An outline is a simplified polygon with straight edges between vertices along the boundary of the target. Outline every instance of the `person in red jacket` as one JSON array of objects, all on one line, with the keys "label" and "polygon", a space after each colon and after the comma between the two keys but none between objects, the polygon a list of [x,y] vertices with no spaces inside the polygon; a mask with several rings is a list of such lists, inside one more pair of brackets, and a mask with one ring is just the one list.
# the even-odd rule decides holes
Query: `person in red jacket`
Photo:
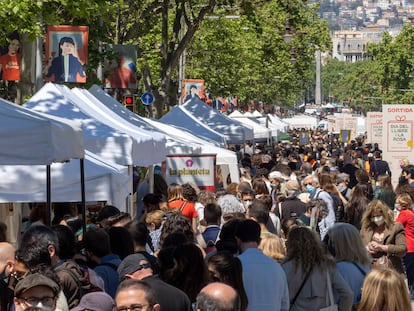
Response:
[{"label": "person in red jacket", "polygon": [[413,201],[408,193],[403,193],[398,195],[396,199],[396,208],[400,212],[395,220],[403,224],[405,232],[406,243],[407,247],[407,253],[403,259],[411,295],[413,298],[414,292],[414,234],[414,212],[412,208]]}]

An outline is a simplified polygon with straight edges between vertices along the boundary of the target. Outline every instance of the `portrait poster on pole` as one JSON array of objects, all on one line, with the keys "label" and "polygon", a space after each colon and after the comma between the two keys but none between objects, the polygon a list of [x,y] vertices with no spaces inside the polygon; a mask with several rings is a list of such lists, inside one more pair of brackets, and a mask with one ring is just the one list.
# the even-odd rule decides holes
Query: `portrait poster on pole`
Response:
[{"label": "portrait poster on pole", "polygon": [[136,64],[137,58],[137,50],[136,46],[132,45],[113,45],[111,44],[107,46],[106,50],[109,56],[105,61],[105,71],[104,75],[105,79],[105,86],[106,88],[137,89],[137,78],[136,80],[137,72]]},{"label": "portrait poster on pole", "polygon": [[216,154],[204,154],[202,155],[167,155],[166,160],[166,180],[168,184],[175,183],[181,184],[189,182],[189,183],[193,183],[201,189],[212,191],[215,191],[216,173]]},{"label": "portrait poster on pole", "polygon": [[407,160],[411,163],[414,163],[413,141],[414,135],[414,105],[383,105],[383,129],[384,133],[383,138],[383,159],[387,161],[392,172],[392,176],[393,186],[397,185],[401,170],[400,165],[400,161]]},{"label": "portrait poster on pole", "polygon": [[382,124],[383,117],[383,113],[381,112],[369,112],[368,111],[366,120],[367,124],[366,128],[367,134],[367,142],[372,144],[377,143],[378,143],[379,148],[382,149],[383,127],[383,122]]},{"label": "portrait poster on pole", "polygon": [[46,36],[45,59],[46,64],[44,70],[45,80],[54,82],[85,83],[86,79],[85,68],[83,67],[87,64],[88,54],[88,26],[63,26],[48,26]]},{"label": "portrait poster on pole", "polygon": [[205,98],[204,87],[204,80],[196,79],[185,79],[184,81],[183,79],[183,84],[182,97],[184,101],[185,102],[189,100],[193,97],[197,97],[203,100]]}]

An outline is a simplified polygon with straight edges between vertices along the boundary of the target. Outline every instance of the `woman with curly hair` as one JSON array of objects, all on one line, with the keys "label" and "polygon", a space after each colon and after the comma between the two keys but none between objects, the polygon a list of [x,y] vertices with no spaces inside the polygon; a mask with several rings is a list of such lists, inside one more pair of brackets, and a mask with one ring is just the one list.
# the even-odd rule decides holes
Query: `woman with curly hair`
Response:
[{"label": "woman with curly hair", "polygon": [[386,204],[379,200],[374,200],[369,204],[362,217],[362,226],[360,233],[363,242],[368,252],[371,256],[373,258],[372,263],[375,268],[379,266],[393,268],[398,272],[403,274],[404,272],[402,261],[402,257],[406,256],[407,250],[406,241],[404,232],[404,228],[402,224],[393,220],[393,214]]},{"label": "woman with curly hair", "polygon": [[221,282],[231,286],[238,292],[241,302],[241,311],[246,311],[248,304],[248,300],[243,283],[242,274],[242,266],[240,260],[236,257],[229,251],[221,251],[211,256],[207,259],[207,263],[210,274],[211,281],[216,282]]},{"label": "woman with curly hair", "polygon": [[352,291],[340,274],[332,258],[326,252],[321,241],[315,232],[305,227],[295,227],[289,232],[287,244],[287,253],[286,260],[282,265],[287,277],[289,290],[290,302],[290,311],[318,311],[322,308],[329,306],[336,302],[330,301],[328,292],[332,290],[336,292],[339,298],[337,302],[339,310],[351,310],[353,302],[353,295]]},{"label": "woman with curly hair", "polygon": [[164,221],[162,225],[161,233],[159,239],[159,247],[162,248],[164,244],[165,240],[170,234],[175,233],[182,233],[188,242],[195,242],[195,236],[192,228],[190,223],[186,217],[175,211],[171,211],[173,212],[168,212],[164,214]]}]

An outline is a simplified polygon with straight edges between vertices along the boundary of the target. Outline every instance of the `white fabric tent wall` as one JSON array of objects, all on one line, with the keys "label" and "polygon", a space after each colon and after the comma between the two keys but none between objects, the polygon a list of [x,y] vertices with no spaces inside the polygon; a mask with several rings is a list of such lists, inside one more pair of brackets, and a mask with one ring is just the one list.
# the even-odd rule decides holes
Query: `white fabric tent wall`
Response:
[{"label": "white fabric tent wall", "polygon": [[75,120],[83,124],[83,129],[84,145],[86,149],[107,161],[123,165],[131,165],[134,163],[132,151],[139,148],[135,145],[139,143],[129,136],[129,135],[116,130],[104,124],[84,113],[77,107],[70,97],[62,93],[60,88],[51,83],[47,83],[29,100],[23,105],[32,111],[39,112],[64,118],[67,120]]},{"label": "white fabric tent wall", "polygon": [[[125,199],[128,194],[128,186],[129,178],[127,174],[127,168],[114,164],[109,164],[87,150],[85,153],[85,183],[86,201],[107,201],[123,210],[125,209]],[[0,184],[0,203],[9,202],[46,202],[46,167],[42,165],[25,166],[17,165],[0,165],[0,178],[2,181]],[[81,201],[80,183],[79,174],[78,161],[72,161],[65,163],[56,163],[51,166],[51,196],[52,202],[77,202]]]}]

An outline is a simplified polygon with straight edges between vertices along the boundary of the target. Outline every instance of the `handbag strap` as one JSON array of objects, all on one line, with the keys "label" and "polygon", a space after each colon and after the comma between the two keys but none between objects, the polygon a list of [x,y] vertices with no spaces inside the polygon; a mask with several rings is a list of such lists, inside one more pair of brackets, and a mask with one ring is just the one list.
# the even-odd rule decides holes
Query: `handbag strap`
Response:
[{"label": "handbag strap", "polygon": [[352,262],[353,265],[356,266],[363,276],[366,276],[366,272],[355,262]]},{"label": "handbag strap", "polygon": [[311,268],[307,273],[302,283],[295,296],[291,301],[290,304],[290,308],[292,308],[292,307],[295,303],[295,302],[304,286],[304,285],[306,282],[312,270]]},{"label": "handbag strap", "polygon": [[327,274],[327,278],[328,294],[329,302],[328,306],[330,306],[334,304],[334,300],[332,286],[329,270],[328,268],[326,274]]},{"label": "handbag strap", "polygon": [[179,209],[180,212],[182,212],[187,203],[187,201],[184,201],[181,205]]}]

